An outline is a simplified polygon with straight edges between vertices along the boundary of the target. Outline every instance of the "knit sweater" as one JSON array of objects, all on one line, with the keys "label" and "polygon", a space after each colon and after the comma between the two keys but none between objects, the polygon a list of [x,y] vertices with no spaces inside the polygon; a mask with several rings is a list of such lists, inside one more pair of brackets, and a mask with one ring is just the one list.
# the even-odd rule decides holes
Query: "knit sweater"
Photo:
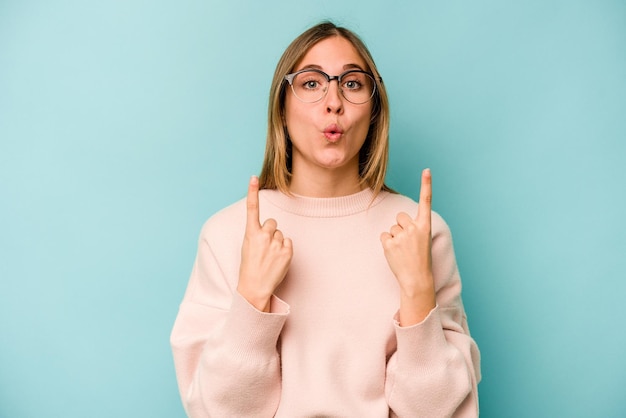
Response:
[{"label": "knit sweater", "polygon": [[386,261],[379,236],[394,224],[398,211],[417,214],[417,203],[401,195],[382,192],[375,197],[370,189],[355,194],[336,198],[312,198],[286,195],[276,190],[261,190],[259,197],[260,219],[275,218],[279,229],[293,241],[293,258],[286,277],[272,297],[270,313],[259,312],[236,291],[246,218],[245,199],[213,215],[202,228],[196,260],[171,336],[177,378],[185,410],[190,417],[360,417],[476,417],[478,413],[477,384],[480,380],[479,352],[469,333],[461,296],[461,284],[448,226],[438,214],[432,213],[432,263],[437,305],[421,323],[403,328],[398,322],[399,286]]}]

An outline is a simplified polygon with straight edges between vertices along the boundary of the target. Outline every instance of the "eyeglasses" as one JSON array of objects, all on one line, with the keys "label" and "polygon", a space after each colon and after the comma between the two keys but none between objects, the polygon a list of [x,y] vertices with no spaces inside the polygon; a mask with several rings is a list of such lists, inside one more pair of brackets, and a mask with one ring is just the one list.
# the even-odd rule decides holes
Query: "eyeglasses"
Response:
[{"label": "eyeglasses", "polygon": [[295,96],[301,101],[307,103],[314,103],[323,99],[327,94],[331,80],[337,80],[340,92],[346,100],[354,104],[363,104],[369,101],[374,96],[376,89],[376,83],[374,77],[370,74],[361,70],[349,70],[337,76],[330,76],[326,73],[320,70],[314,69],[305,69],[286,75],[284,78],[289,84]]}]

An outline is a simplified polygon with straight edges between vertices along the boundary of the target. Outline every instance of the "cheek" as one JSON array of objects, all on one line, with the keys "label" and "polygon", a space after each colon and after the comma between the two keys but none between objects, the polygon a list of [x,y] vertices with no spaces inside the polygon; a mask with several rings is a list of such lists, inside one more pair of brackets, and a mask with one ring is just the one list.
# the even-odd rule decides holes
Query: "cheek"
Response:
[{"label": "cheek", "polygon": [[372,122],[372,109],[370,105],[369,108],[362,113],[358,118],[357,124],[359,128],[359,132],[366,136]]},{"label": "cheek", "polygon": [[285,99],[284,122],[286,126],[288,131],[292,133],[299,129],[300,124],[305,120],[306,115],[298,105],[298,103],[294,103],[293,97],[289,96]]}]

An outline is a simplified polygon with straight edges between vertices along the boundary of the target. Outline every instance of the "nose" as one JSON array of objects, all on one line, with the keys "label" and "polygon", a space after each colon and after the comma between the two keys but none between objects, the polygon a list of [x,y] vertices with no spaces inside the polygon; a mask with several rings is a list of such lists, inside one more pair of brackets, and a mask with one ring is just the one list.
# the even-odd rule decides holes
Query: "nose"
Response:
[{"label": "nose", "polygon": [[326,104],[326,109],[327,113],[336,113],[338,114],[343,112],[343,101],[344,99],[340,89],[338,80],[331,80],[328,86],[327,94],[325,98]]}]

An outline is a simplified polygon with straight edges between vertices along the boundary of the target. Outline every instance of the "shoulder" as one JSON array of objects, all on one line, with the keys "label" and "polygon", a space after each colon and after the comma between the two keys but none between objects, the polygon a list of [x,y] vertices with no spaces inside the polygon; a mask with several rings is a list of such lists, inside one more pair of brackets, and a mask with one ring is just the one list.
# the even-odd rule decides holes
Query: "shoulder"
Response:
[{"label": "shoulder", "polygon": [[235,236],[240,237],[245,229],[246,217],[246,212],[245,197],[220,210],[208,218],[208,219],[203,225],[201,231],[201,238],[210,240],[215,237],[224,238]]}]

